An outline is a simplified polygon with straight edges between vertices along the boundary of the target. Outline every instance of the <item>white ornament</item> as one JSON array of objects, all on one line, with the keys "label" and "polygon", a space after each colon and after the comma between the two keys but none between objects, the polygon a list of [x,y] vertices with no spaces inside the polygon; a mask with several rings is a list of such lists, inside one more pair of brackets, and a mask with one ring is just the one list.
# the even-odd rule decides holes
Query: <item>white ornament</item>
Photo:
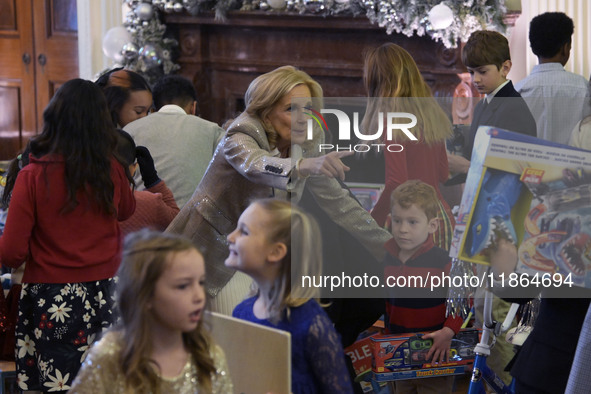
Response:
[{"label": "white ornament", "polygon": [[108,57],[118,62],[122,62],[123,58],[122,50],[125,44],[133,41],[131,34],[127,30],[127,29],[121,26],[117,26],[112,28],[108,30],[103,39],[102,45],[103,53]]},{"label": "white ornament", "polygon": [[428,16],[430,22],[434,29],[438,30],[448,28],[453,22],[454,18],[452,10],[446,5],[441,3],[434,7],[429,11]]},{"label": "white ornament", "polygon": [[286,8],[287,2],[286,0],[267,0],[268,5],[272,8],[278,10],[280,10]]}]

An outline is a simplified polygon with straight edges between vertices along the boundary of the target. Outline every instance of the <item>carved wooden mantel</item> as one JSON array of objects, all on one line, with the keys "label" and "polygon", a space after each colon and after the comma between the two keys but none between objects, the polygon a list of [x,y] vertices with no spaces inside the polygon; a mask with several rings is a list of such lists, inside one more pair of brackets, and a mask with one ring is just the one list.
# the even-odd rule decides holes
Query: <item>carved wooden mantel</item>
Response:
[{"label": "carved wooden mantel", "polygon": [[458,75],[466,71],[461,62],[460,49],[449,49],[427,37],[408,37],[397,34],[388,35],[383,28],[371,24],[366,17],[277,14],[253,11],[230,13],[226,21],[216,20],[213,15],[166,15],[165,20],[166,25],[180,41],[180,73],[193,81],[197,89],[202,117],[221,124],[242,109],[242,98],[249,84],[256,76],[280,66],[290,64],[307,72],[322,85],[326,97],[356,97],[365,95],[362,80],[363,52],[366,48],[378,46],[386,42],[393,42],[407,49],[415,59],[421,71],[437,97],[450,97],[450,103],[456,87],[461,81]]}]

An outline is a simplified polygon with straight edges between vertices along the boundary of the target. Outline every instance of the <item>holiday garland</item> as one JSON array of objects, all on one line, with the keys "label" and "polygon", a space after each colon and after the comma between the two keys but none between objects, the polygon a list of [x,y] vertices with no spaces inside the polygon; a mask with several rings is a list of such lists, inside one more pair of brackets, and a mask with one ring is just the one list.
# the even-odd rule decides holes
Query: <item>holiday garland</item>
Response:
[{"label": "holiday garland", "polygon": [[348,14],[357,16],[365,14],[370,21],[386,29],[387,34],[395,32],[409,37],[415,35],[419,36],[428,35],[448,48],[453,48],[466,41],[471,33],[477,30],[488,29],[504,32],[505,28],[503,18],[506,12],[505,0],[311,0],[123,0],[130,10],[126,17],[124,25],[129,35],[119,39],[127,42],[111,56],[119,63],[127,68],[142,73],[151,83],[163,74],[170,74],[181,67],[173,61],[172,54],[178,45],[176,40],[165,36],[166,26],[160,21],[161,13],[180,13],[186,11],[193,15],[214,10],[216,18],[224,19],[230,10],[248,11],[253,10],[269,10],[301,14],[310,13],[324,15]]}]

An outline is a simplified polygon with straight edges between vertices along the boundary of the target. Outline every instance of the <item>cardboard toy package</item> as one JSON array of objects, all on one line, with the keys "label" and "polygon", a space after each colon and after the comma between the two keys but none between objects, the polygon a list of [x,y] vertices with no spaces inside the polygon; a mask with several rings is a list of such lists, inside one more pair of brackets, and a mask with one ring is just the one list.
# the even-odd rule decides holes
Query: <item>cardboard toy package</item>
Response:
[{"label": "cardboard toy package", "polygon": [[479,340],[479,331],[475,329],[466,329],[461,331],[452,339],[449,362],[437,364],[432,364],[425,358],[432,344],[432,339],[422,339],[423,333],[415,333],[395,335],[377,335],[371,337],[372,363],[373,379],[377,381],[383,381],[431,377],[461,374],[465,373],[465,367],[472,364],[475,356],[474,349]]},{"label": "cardboard toy package", "polygon": [[[353,344],[344,349],[346,354],[350,357],[355,373],[357,382],[359,382],[364,392],[368,392],[372,391],[372,387],[368,380],[368,374],[371,370],[372,366],[371,336],[367,336],[358,340]],[[380,335],[375,333],[372,335]]]},{"label": "cardboard toy package", "polygon": [[516,272],[529,274],[525,282],[519,282],[520,275],[512,277],[515,286],[533,284],[539,287],[559,286],[563,284],[591,287],[591,152],[491,127],[482,127],[478,129],[449,256],[476,263],[488,264],[487,250],[499,236],[510,240],[518,247],[518,261]]}]

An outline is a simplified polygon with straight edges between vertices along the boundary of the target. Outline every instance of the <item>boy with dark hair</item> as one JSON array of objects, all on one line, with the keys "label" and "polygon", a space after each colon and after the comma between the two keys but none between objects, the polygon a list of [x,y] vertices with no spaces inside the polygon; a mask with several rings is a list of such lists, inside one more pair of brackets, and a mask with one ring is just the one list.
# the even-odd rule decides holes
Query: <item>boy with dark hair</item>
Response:
[{"label": "boy with dark hair", "polygon": [[164,106],[168,104],[173,104],[185,109],[185,113],[197,115],[196,107],[197,103],[197,97],[195,89],[191,82],[184,77],[177,75],[170,75],[157,82],[153,89],[154,103],[156,111],[158,111]]},{"label": "boy with dark hair", "polygon": [[574,27],[572,19],[562,12],[547,12],[534,17],[530,23],[529,40],[532,51],[538,58],[539,64],[534,67],[528,77],[516,84],[516,89],[525,99],[537,123],[537,137],[563,144],[568,144],[570,134],[577,122],[582,119],[586,100],[589,96],[586,79],[579,75],[566,71],[564,67],[570,57],[571,43],[571,37],[574,31]]},{"label": "boy with dark hair", "polygon": [[[393,192],[391,198],[391,218],[393,238],[385,244],[387,254],[384,271],[386,280],[395,280],[400,277],[422,277],[424,281],[429,277],[447,275],[451,267],[451,262],[447,251],[435,246],[432,235],[437,229],[438,224],[439,200],[433,187],[418,180],[409,180],[398,186]],[[387,333],[395,334],[422,331],[430,331],[422,337],[434,340],[426,359],[434,363],[447,361],[452,338],[461,329],[462,319],[458,316],[446,316],[446,304],[447,288],[442,286],[430,292],[429,284],[423,284],[422,288],[418,283],[414,289],[409,285],[403,288],[390,288],[390,297],[386,301],[385,327]],[[454,376],[433,378],[396,381],[396,393],[414,392],[419,394],[428,392],[451,393]]]},{"label": "boy with dark hair", "polygon": [[[466,174],[469,168],[471,155],[476,133],[480,126],[491,126],[536,137],[536,123],[527,105],[519,93],[515,90],[511,81],[506,78],[512,66],[509,47],[507,39],[498,32],[482,30],[472,33],[462,51],[462,60],[471,75],[472,82],[481,94],[486,94],[485,98],[476,105],[469,134],[468,150],[465,157],[457,155],[448,155],[450,171]],[[511,380],[510,374],[503,370],[513,356],[513,346],[502,338],[498,338],[496,344],[488,358],[488,364],[508,385]],[[509,303],[495,297],[493,301],[493,318],[498,321],[503,321],[510,307]],[[483,288],[477,290],[474,298],[477,322],[482,322],[483,296]]]},{"label": "boy with dark hair", "polygon": [[536,137],[536,122],[521,95],[515,90],[511,81],[506,78],[512,66],[508,41],[503,35],[494,31],[481,30],[472,33],[462,51],[462,60],[471,75],[472,82],[480,93],[486,95],[484,99],[478,102],[474,110],[473,120],[469,132],[469,140],[463,157],[456,155],[448,155],[450,172],[466,174],[469,167],[475,136],[479,126],[491,126]]},{"label": "boy with dark hair", "polygon": [[[124,128],[134,139],[136,144],[146,146],[151,152],[158,171],[167,182],[179,207],[182,207],[189,200],[200,181],[224,132],[217,124],[202,119],[196,116],[197,110],[196,92],[192,82],[185,78],[177,75],[168,75],[159,80],[153,88],[153,97],[157,112],[127,124]],[[135,177],[139,189],[143,184],[141,178]]]}]

